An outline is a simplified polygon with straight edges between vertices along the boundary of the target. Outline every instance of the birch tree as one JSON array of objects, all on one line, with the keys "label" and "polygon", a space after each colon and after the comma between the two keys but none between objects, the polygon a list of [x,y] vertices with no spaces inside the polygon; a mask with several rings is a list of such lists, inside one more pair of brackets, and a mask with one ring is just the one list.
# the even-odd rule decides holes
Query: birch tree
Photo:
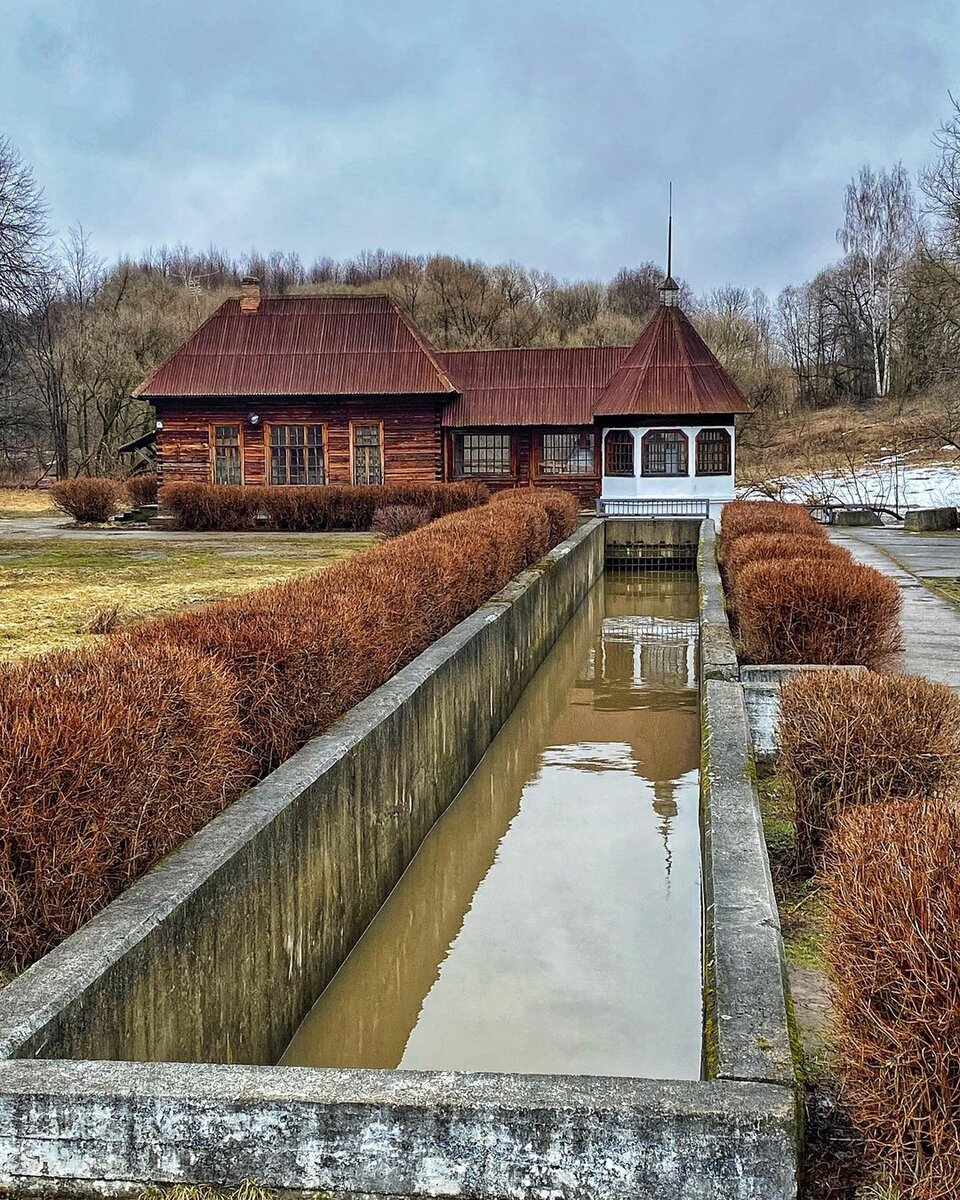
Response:
[{"label": "birch tree", "polygon": [[844,222],[836,235],[844,251],[856,291],[856,299],[869,333],[872,351],[876,397],[886,397],[890,390],[891,359],[895,326],[903,305],[905,271],[916,243],[916,215],[910,177],[899,162],[889,171],[875,172],[865,165],[847,186],[844,207]]}]

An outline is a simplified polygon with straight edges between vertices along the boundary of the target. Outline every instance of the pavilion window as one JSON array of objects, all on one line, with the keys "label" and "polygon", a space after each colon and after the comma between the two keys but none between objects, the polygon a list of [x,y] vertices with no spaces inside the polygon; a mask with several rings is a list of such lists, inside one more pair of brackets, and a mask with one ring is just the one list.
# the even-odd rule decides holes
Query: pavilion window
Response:
[{"label": "pavilion window", "polygon": [[604,455],[605,461],[604,472],[606,476],[632,477],[635,473],[634,466],[634,436],[629,430],[612,430],[606,434],[604,442]]},{"label": "pavilion window", "polygon": [[642,471],[644,476],[657,476],[664,477],[688,475],[688,440],[685,434],[678,430],[651,430],[644,435],[642,441]]},{"label": "pavilion window", "polygon": [[696,472],[697,476],[727,475],[731,474],[731,438],[728,430],[722,428],[702,429],[696,436]]},{"label": "pavilion window", "polygon": [[372,423],[356,423],[352,425],[353,482],[358,485],[379,485],[383,483],[383,461],[382,426],[380,422]]},{"label": "pavilion window", "polygon": [[594,473],[594,435],[592,431],[552,431],[541,434],[539,462],[539,472],[543,474],[566,475],[588,475]]},{"label": "pavilion window", "polygon": [[454,435],[454,475],[459,477],[473,475],[509,475],[511,471],[511,436],[506,433],[459,433]]},{"label": "pavilion window", "polygon": [[324,485],[327,481],[324,425],[271,425],[269,432],[269,483],[276,486],[297,485]]},{"label": "pavilion window", "polygon": [[213,430],[213,481],[218,484],[237,485],[242,484],[242,468],[240,434],[240,427],[237,423],[226,425],[214,425]]}]

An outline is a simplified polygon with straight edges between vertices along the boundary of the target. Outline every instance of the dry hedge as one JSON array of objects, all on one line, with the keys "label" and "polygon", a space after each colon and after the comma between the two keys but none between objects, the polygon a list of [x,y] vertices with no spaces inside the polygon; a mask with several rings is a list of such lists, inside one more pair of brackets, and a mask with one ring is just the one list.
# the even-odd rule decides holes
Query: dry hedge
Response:
[{"label": "dry hedge", "polygon": [[404,505],[426,508],[432,518],[478,506],[490,497],[483,484],[459,482],[455,483],[393,484],[374,486],[333,485],[294,487],[235,486],[198,483],[169,483],[159,490],[163,509],[171,514],[179,528],[200,531],[232,531],[256,528],[258,516],[262,514],[270,528],[287,531],[320,532],[331,530],[369,530],[376,508]]},{"label": "dry hedge", "polygon": [[834,978],[834,1033],[843,1097],[873,1156],[878,1158],[912,1200],[954,1200],[960,1193],[960,876],[960,814],[955,804],[916,798],[879,807],[860,806],[844,814],[832,841],[826,880],[830,911],[827,951]]},{"label": "dry hedge", "polygon": [[960,787],[960,697],[945,685],[919,677],[854,673],[838,670],[799,674],[782,689],[779,728],[779,773],[789,780],[795,794],[798,862],[803,871],[812,872],[820,863],[825,842],[842,811],[856,805],[874,805],[919,796],[935,797],[955,794]]},{"label": "dry hedge", "polygon": [[764,501],[735,500],[724,504],[721,519],[722,546],[728,547],[741,536],[760,533],[805,534],[822,538],[827,538],[826,530],[814,521],[803,505]]},{"label": "dry hedge", "polygon": [[159,482],[157,476],[153,474],[140,474],[129,477],[125,482],[125,490],[131,502],[138,507],[157,504],[158,500]]},{"label": "dry hedge", "polygon": [[87,477],[81,477],[56,482],[50,489],[51,498],[59,508],[79,522],[106,522],[118,509],[121,496],[121,485],[115,479]]},{"label": "dry hedge", "polygon": [[847,550],[823,537],[816,526],[818,532],[808,531],[788,533],[765,533],[743,534],[726,547],[723,557],[724,575],[729,587],[734,590],[740,573],[745,567],[755,562],[784,561],[800,558],[851,562],[851,556]]},{"label": "dry hedge", "polygon": [[0,904],[7,959],[22,964],[36,957],[96,912],[142,872],[218,812],[246,777],[239,749],[239,723],[233,683],[226,671],[209,657],[172,645],[143,646],[137,659],[111,640],[97,649],[58,653],[0,666]]},{"label": "dry hedge", "polygon": [[874,668],[884,665],[902,647],[899,620],[901,597],[897,583],[873,569],[846,561],[795,559],[754,562],[740,569],[733,598],[737,615],[743,660],[754,663],[861,665]]},{"label": "dry hedge", "polygon": [[210,816],[391,676],[575,528],[576,503],[563,493],[527,491],[482,507],[442,517],[414,533],[385,542],[330,568],[199,610],[119,630],[99,647],[7,664],[0,676],[0,890],[8,959],[23,965],[77,927],[147,867],[206,823]]}]

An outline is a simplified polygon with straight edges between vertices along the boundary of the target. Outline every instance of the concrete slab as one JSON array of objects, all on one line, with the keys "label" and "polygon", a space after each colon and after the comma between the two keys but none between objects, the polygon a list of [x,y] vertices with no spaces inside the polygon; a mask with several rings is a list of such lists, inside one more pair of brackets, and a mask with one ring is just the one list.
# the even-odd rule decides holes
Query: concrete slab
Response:
[{"label": "concrete slab", "polygon": [[894,579],[900,588],[903,600],[901,623],[904,635],[904,650],[895,666],[904,673],[922,675],[960,690],[960,608],[932,592],[920,582],[920,577],[943,578],[960,578],[960,534],[911,535],[898,529],[885,528],[876,530],[830,530],[832,539],[849,550],[857,561],[873,567]]}]

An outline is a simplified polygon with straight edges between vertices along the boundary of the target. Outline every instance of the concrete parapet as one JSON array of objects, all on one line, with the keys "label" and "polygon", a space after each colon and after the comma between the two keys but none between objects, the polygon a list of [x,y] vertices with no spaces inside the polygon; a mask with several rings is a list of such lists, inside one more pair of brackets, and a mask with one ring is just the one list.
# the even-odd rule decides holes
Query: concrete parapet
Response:
[{"label": "concrete parapet", "polygon": [[704,860],[706,996],[706,1058],[709,1077],[770,1082],[793,1088],[795,1079],[787,1016],[784,952],[759,807],[742,686],[738,682],[707,679],[702,686],[703,740],[701,766],[701,801]]},{"label": "concrete parapet", "polygon": [[904,531],[909,532],[938,532],[954,530],[958,529],[958,511],[956,507],[942,507],[938,508],[909,510],[904,517]]},{"label": "concrete parapet", "polygon": [[724,593],[717,560],[716,532],[713,520],[704,520],[700,526],[697,565],[700,600],[699,612],[700,628],[699,656],[702,680],[714,678],[733,680],[739,678],[739,666],[728,618]]},{"label": "concrete parapet", "polygon": [[789,1091],[769,1085],[733,1082],[679,1082],[600,1078],[115,1063],[0,1063],[0,1185],[27,1194],[60,1190],[89,1195],[136,1195],[148,1184],[206,1180],[230,1187],[248,1179],[277,1190],[317,1190],[333,1196],[422,1197],[468,1196],[478,1200],[561,1200],[784,1200],[795,1195],[796,1112]]}]

